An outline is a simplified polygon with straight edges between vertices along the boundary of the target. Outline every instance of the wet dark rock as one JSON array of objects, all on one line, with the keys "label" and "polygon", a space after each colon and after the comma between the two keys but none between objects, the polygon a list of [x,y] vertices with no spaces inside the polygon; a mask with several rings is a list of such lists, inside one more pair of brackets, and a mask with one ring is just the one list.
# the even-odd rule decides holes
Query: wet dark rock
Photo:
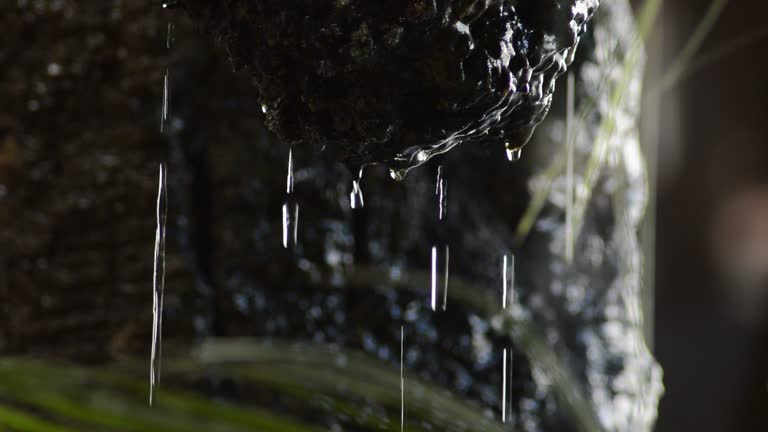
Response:
[{"label": "wet dark rock", "polygon": [[266,123],[287,144],[306,143],[327,151],[335,158],[356,165],[381,162],[401,173],[460,143],[475,140],[507,144],[512,148],[522,147],[549,109],[556,77],[564,72],[599,0],[401,0],[379,1],[343,0],[229,0],[213,2],[206,0],[186,0],[179,2],[199,24],[222,44],[236,70],[245,70],[252,77],[267,116]]}]

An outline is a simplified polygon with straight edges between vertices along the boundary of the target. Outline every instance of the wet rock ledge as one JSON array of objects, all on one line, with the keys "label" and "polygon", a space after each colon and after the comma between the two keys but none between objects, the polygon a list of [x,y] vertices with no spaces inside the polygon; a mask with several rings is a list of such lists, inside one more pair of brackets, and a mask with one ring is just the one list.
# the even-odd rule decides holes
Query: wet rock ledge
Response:
[{"label": "wet rock ledge", "polygon": [[267,116],[267,126],[289,145],[312,145],[354,166],[372,163],[386,163],[397,176],[462,142],[475,141],[505,144],[510,151],[524,145],[536,125],[546,116],[557,79],[572,61],[580,37],[600,0],[221,0],[183,0],[176,2],[225,48],[235,69],[248,71],[259,91],[260,102]]}]

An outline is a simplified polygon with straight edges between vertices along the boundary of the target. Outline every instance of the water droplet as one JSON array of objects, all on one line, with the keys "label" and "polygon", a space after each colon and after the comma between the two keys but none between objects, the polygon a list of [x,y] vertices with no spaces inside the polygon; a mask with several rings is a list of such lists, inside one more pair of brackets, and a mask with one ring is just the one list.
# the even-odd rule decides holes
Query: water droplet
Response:
[{"label": "water droplet", "polygon": [[360,185],[363,173],[363,168],[361,168],[358,173],[357,179],[352,181],[352,190],[350,193],[350,205],[352,209],[360,208],[364,207],[364,202],[362,190]]},{"label": "water droplet", "polygon": [[399,169],[390,169],[390,177],[393,179],[397,181],[401,181],[405,178],[406,172],[407,171],[403,169],[397,170]]},{"label": "water droplet", "polygon": [[167,212],[166,168],[162,163],[159,168],[159,180],[156,213],[157,222],[154,255],[153,288],[153,318],[150,373],[150,387],[149,404],[152,405],[154,394],[159,383],[160,375],[162,332],[162,319],[164,295],[165,269],[165,243]]},{"label": "water droplet", "polygon": [[268,109],[268,108],[266,104],[262,104],[261,107],[262,112],[265,114],[267,113]]},{"label": "water droplet", "polygon": [[283,234],[282,238],[284,247],[288,248],[297,244],[297,232],[299,216],[299,205],[293,196],[294,188],[294,164],[292,150],[290,148],[288,158],[288,164],[286,180],[286,199],[282,207],[282,226]]},{"label": "water droplet", "polygon": [[[512,412],[512,386],[513,354],[511,349],[504,348],[502,359],[503,364],[502,369],[502,405],[501,403],[502,422],[506,423],[508,418],[511,418]],[[506,361],[508,357],[510,361]]]},{"label": "water droplet", "polygon": [[284,204],[282,208],[283,245],[286,249],[290,246],[295,246],[297,243],[297,231],[299,215],[299,206],[297,202],[289,198]]},{"label": "water droplet", "polygon": [[445,310],[447,306],[449,279],[449,249],[448,245],[440,246],[434,245],[431,250],[431,299],[430,304],[433,311],[437,311],[437,303],[440,289],[442,286],[442,309]]},{"label": "water droplet", "polygon": [[169,22],[167,28],[166,48],[169,50],[172,48],[174,40],[174,27],[173,23]]},{"label": "water droplet", "polygon": [[294,189],[294,165],[292,153],[292,149],[290,149],[288,157],[287,180],[287,185],[286,194],[292,194]]},{"label": "water droplet", "polygon": [[503,365],[502,382],[502,402],[501,406],[502,422],[506,424],[506,417],[507,395],[507,350],[506,347],[503,351],[503,357],[502,361]]},{"label": "water droplet", "polygon": [[169,71],[167,68],[164,76],[163,93],[161,111],[161,120],[160,133],[164,132],[166,121],[167,123],[169,112],[169,101],[170,97],[169,90]]},{"label": "water droplet", "polygon": [[442,164],[438,168],[436,186],[436,190],[435,192],[438,198],[438,208],[439,220],[443,219],[446,213],[447,205],[447,182],[444,175],[444,168]]},{"label": "water droplet", "polygon": [[522,156],[522,147],[512,148],[507,147],[506,149],[506,153],[507,159],[511,162],[516,162],[520,160]]},{"label": "water droplet", "polygon": [[503,309],[506,309],[510,301],[514,303],[514,289],[515,267],[515,260],[514,255],[504,255],[502,265],[502,299]]}]

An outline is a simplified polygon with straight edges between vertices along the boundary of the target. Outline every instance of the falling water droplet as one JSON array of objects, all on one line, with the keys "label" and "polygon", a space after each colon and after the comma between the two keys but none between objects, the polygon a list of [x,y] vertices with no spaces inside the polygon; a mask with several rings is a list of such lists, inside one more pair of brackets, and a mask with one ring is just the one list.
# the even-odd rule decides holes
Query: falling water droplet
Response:
[{"label": "falling water droplet", "polygon": [[400,352],[400,380],[401,402],[401,432],[404,431],[405,415],[405,391],[404,368],[404,327],[405,326],[401,325]]},{"label": "falling water droplet", "polygon": [[297,243],[297,232],[299,216],[299,206],[293,195],[294,189],[294,165],[292,149],[289,149],[288,164],[286,183],[286,199],[282,208],[283,247],[288,248],[292,245],[295,246]]},{"label": "falling water droplet", "polygon": [[364,202],[363,195],[360,184],[362,179],[363,172],[363,168],[360,168],[357,178],[352,181],[352,190],[350,193],[350,205],[352,209],[357,209],[359,204],[360,208],[364,207]]},{"label": "falling water droplet", "polygon": [[434,312],[436,310],[437,288],[437,246],[433,246],[431,250],[431,308]]},{"label": "falling water droplet", "polygon": [[507,378],[508,376],[508,396],[507,394],[508,404],[504,408],[506,411],[508,408],[508,418],[511,419],[512,415],[512,403],[513,391],[512,393],[513,387],[513,361],[514,357],[511,347],[509,350],[509,364]]},{"label": "falling water droplet", "polygon": [[162,319],[164,295],[165,269],[165,240],[167,213],[166,170],[162,163],[159,168],[159,182],[157,199],[156,216],[157,225],[156,232],[154,254],[153,289],[153,319],[151,353],[150,372],[150,387],[149,404],[152,405],[154,394],[159,383],[160,375],[162,332]]},{"label": "falling water droplet", "polygon": [[166,47],[169,51],[172,48],[174,40],[174,24],[170,22],[169,21],[167,29]]},{"label": "falling water droplet", "polygon": [[433,311],[437,311],[437,304],[438,296],[442,287],[442,309],[446,310],[447,306],[449,279],[449,245],[440,246],[434,245],[431,250],[431,299],[430,304]]},{"label": "falling water droplet", "polygon": [[503,351],[503,357],[502,361],[503,365],[502,382],[502,401],[501,408],[502,422],[506,424],[506,417],[507,395],[507,350],[506,347]]},{"label": "falling water droplet", "polygon": [[511,148],[507,147],[506,149],[506,153],[507,159],[511,162],[516,162],[520,160],[522,156],[522,147]]},{"label": "falling water droplet", "polygon": [[262,112],[265,114],[267,113],[268,109],[267,105],[263,104],[262,103],[261,108]]},{"label": "falling water droplet", "polygon": [[506,309],[510,301],[514,303],[514,287],[515,265],[515,260],[514,255],[503,255],[502,272],[502,299],[503,309]]},{"label": "falling water droplet", "polygon": [[446,213],[447,197],[447,184],[444,173],[444,169],[443,165],[439,165],[438,169],[436,185],[436,190],[435,192],[438,198],[438,208],[439,220],[443,219]]},{"label": "falling water droplet", "polygon": [[574,188],[574,149],[575,145],[574,128],[574,108],[575,100],[574,91],[575,85],[573,73],[569,73],[567,80],[567,98],[566,131],[567,159],[566,168],[566,184],[567,190],[565,220],[565,239],[564,258],[567,263],[572,263],[574,255]]},{"label": "falling water droplet", "polygon": [[294,184],[294,166],[292,153],[292,149],[289,149],[288,162],[287,175],[287,179],[286,184],[287,182],[286,194],[293,194]]},{"label": "falling water droplet", "polygon": [[502,399],[501,408],[502,422],[506,423],[508,419],[511,419],[512,411],[512,394],[513,386],[512,388],[513,380],[512,374],[513,366],[513,356],[512,349],[505,349],[503,350],[502,367]]},{"label": "falling water droplet", "polygon": [[164,77],[163,91],[161,111],[161,120],[160,133],[164,132],[166,121],[167,123],[169,112],[169,101],[170,97],[169,86],[169,71],[167,68]]},{"label": "falling water droplet", "polygon": [[289,248],[292,244],[294,247],[297,243],[297,232],[299,212],[299,208],[298,203],[290,199],[282,206],[283,224],[282,222],[283,230],[283,244],[285,248]]},{"label": "falling water droplet", "polygon": [[406,170],[402,169],[390,169],[390,177],[394,180],[398,181],[402,181],[405,177],[406,173]]}]

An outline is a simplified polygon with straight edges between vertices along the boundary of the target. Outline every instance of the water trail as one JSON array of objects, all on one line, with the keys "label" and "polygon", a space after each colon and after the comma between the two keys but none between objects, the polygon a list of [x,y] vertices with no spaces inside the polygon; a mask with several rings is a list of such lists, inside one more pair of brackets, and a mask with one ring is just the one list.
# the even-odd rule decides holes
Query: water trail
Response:
[{"label": "water trail", "polygon": [[447,308],[449,277],[450,250],[448,245],[434,245],[431,250],[431,299],[430,304],[433,311],[437,310],[438,297],[442,290],[442,309],[444,312]]},{"label": "water trail", "polygon": [[359,204],[360,208],[364,207],[364,201],[362,192],[360,184],[362,179],[363,173],[363,168],[360,168],[356,179],[353,180],[352,185],[352,190],[350,193],[350,205],[352,209],[357,209]]},{"label": "water trail", "polygon": [[565,239],[564,258],[567,263],[572,263],[574,255],[574,244],[575,240],[573,211],[574,207],[574,149],[575,145],[574,126],[575,83],[573,73],[569,73],[567,79],[567,97],[566,130],[567,160],[566,169],[566,187],[567,187],[565,223]]},{"label": "water trail", "polygon": [[299,206],[293,195],[294,189],[294,163],[291,149],[289,151],[287,176],[286,199],[283,205],[282,211],[283,244],[286,249],[291,245],[295,246],[297,243],[297,232],[299,213]]},{"label": "water trail", "polygon": [[513,412],[512,407],[512,381],[513,359],[512,349],[505,348],[503,351],[502,380],[502,400],[501,407],[502,422],[505,423],[511,418]]},{"label": "water trail", "polygon": [[[432,247],[431,292],[431,307],[434,312],[437,308],[437,297],[441,287],[442,289],[442,311],[447,310],[450,252],[448,242],[440,242]],[[438,223],[442,229],[445,224],[445,219],[447,212],[447,183],[444,166],[440,165],[437,171],[435,194],[437,198],[438,210]]]},{"label": "water trail", "polygon": [[515,259],[514,255],[505,255],[503,256],[502,271],[502,301],[503,309],[506,309],[510,301],[514,302],[514,288],[515,266]]},{"label": "water trail", "polygon": [[503,351],[503,358],[502,363],[503,361],[502,386],[502,401],[501,408],[502,422],[506,424],[506,417],[507,395],[507,350],[506,347]]},{"label": "water trail", "polygon": [[507,377],[508,379],[508,391],[507,396],[508,404],[503,408],[508,411],[507,418],[511,420],[512,414],[513,413],[512,409],[513,387],[513,361],[514,357],[511,347],[509,350],[509,364]]},{"label": "water trail", "polygon": [[170,99],[169,90],[169,71],[167,68],[164,75],[163,93],[161,111],[161,117],[160,132],[163,133],[165,129],[165,125],[168,119],[169,109],[169,97]]},{"label": "water trail", "polygon": [[439,220],[442,221],[446,213],[447,197],[447,184],[444,173],[444,168],[441,164],[438,168],[436,184],[436,188],[435,192],[438,199],[438,208]]},{"label": "water trail", "polygon": [[[169,83],[170,79],[170,71],[168,66],[165,71],[163,83],[163,91],[161,111],[161,116],[160,133],[164,132],[169,115],[170,91],[170,87]],[[174,38],[174,25],[170,21],[167,26],[166,44],[166,49],[170,51],[172,47]],[[168,4],[164,2],[163,7],[167,9]]]},{"label": "water trail", "polygon": [[404,430],[405,416],[405,391],[404,368],[404,327],[405,326],[401,325],[400,356],[400,380],[401,402],[401,432],[405,431]]},{"label": "water trail", "polygon": [[174,41],[174,24],[170,22],[169,21],[167,28],[166,48],[169,50],[171,49]]},{"label": "water trail", "polygon": [[431,307],[434,312],[436,310],[437,288],[437,246],[433,246],[431,252]]},{"label": "water trail", "polygon": [[154,394],[159,383],[160,375],[162,332],[162,320],[164,293],[165,271],[165,240],[167,212],[166,168],[162,163],[159,168],[159,181],[156,212],[157,223],[154,253],[153,292],[153,320],[151,354],[150,373],[150,387],[149,404],[152,405]]}]

